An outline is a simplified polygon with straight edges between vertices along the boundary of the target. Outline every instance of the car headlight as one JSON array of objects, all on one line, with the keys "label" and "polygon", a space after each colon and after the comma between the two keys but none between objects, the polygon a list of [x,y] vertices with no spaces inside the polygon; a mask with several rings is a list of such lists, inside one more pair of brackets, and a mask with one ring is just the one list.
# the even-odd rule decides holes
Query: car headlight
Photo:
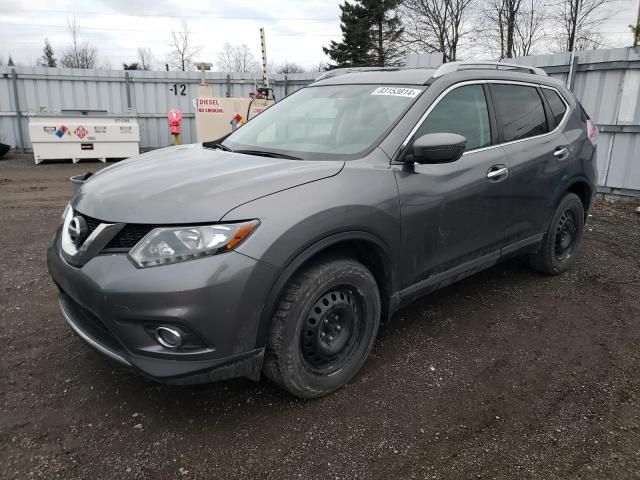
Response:
[{"label": "car headlight", "polygon": [[68,214],[71,209],[71,204],[69,203],[68,202],[62,214],[61,219],[61,225],[65,221]]},{"label": "car headlight", "polygon": [[230,251],[251,234],[260,223],[256,220],[234,224],[222,224],[198,226],[168,227],[156,228],[150,232],[130,251],[129,256],[136,265],[141,268],[151,267],[182,262]]}]

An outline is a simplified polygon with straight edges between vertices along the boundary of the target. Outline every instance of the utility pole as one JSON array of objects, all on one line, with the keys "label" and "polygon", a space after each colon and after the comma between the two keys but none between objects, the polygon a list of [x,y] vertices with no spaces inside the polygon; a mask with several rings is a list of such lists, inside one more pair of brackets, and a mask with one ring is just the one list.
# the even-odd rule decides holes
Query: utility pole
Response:
[{"label": "utility pole", "polygon": [[634,39],[633,46],[634,48],[638,46],[638,43],[640,39],[640,0],[638,2],[638,11],[636,23],[635,28],[631,26],[629,26],[633,28]]},{"label": "utility pole", "polygon": [[577,28],[580,17],[580,12],[582,5],[582,0],[576,0],[576,4],[575,19],[572,30],[571,48],[569,64],[569,71],[566,84],[569,89],[571,89],[572,82],[574,74],[574,60],[575,56],[576,42]]},{"label": "utility pole", "polygon": [[269,89],[269,83],[267,71],[267,61],[266,44],[265,33],[264,28],[261,27],[260,30],[262,57],[263,81],[263,86]]}]

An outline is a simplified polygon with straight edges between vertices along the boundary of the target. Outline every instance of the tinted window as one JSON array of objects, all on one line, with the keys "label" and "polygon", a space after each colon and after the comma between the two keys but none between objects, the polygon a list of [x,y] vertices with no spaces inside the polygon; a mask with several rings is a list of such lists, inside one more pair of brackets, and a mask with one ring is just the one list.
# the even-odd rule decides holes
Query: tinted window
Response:
[{"label": "tinted window", "polygon": [[414,139],[429,133],[454,133],[462,135],[467,139],[466,150],[478,148],[490,145],[491,139],[488,110],[482,85],[468,85],[453,90],[443,98],[429,114],[416,133]]},{"label": "tinted window", "polygon": [[566,110],[566,106],[558,94],[558,93],[553,90],[543,88],[542,91],[551,109],[553,116],[555,120],[555,124],[558,125],[562,119],[564,115]]},{"label": "tinted window", "polygon": [[546,133],[548,130],[542,101],[535,87],[501,84],[491,84],[491,90],[496,112],[497,121],[503,125],[503,134],[505,142],[526,138]]}]

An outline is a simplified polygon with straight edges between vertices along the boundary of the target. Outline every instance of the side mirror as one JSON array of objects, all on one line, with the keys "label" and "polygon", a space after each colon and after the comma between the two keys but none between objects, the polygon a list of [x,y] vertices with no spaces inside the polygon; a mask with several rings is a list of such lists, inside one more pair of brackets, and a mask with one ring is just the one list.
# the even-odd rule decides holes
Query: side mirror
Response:
[{"label": "side mirror", "polygon": [[466,138],[460,135],[451,133],[430,133],[422,136],[416,139],[412,146],[412,155],[407,158],[407,160],[423,164],[452,162],[458,160],[463,154],[467,142]]}]

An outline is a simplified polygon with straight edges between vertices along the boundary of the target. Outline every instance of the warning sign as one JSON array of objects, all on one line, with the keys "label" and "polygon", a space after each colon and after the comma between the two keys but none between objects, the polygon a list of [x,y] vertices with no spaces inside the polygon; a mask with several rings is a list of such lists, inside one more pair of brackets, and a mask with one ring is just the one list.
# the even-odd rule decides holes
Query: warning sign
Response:
[{"label": "warning sign", "polygon": [[[63,137],[66,132],[67,134],[68,129],[65,125],[61,125],[56,131],[55,134],[58,138],[62,138]],[[70,136],[70,131],[69,134]]]},{"label": "warning sign", "polygon": [[206,114],[224,114],[225,111],[221,104],[219,100],[215,98],[198,98],[197,107],[197,113]]},{"label": "warning sign", "polygon": [[88,133],[88,132],[83,126],[79,126],[75,129],[74,133],[81,139],[83,139]]},{"label": "warning sign", "polygon": [[273,103],[273,100],[252,100],[251,98],[221,97],[208,97],[203,96],[197,98],[194,104],[196,111],[196,122],[197,138],[199,142],[217,139],[237,128]]}]

